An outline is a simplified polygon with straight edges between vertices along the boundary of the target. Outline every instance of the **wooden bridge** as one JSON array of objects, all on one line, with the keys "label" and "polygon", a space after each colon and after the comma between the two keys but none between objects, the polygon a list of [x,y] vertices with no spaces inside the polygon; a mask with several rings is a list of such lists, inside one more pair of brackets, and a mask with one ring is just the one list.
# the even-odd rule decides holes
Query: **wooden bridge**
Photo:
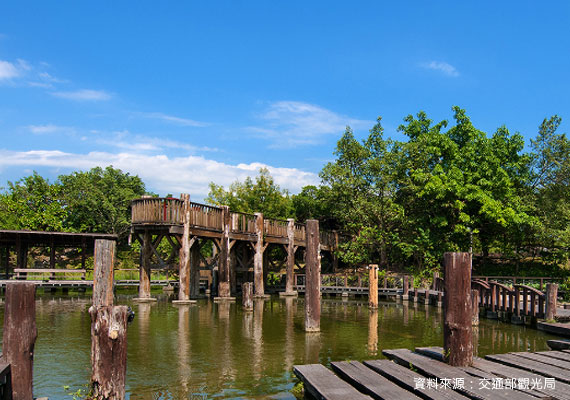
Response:
[{"label": "wooden bridge", "polygon": [[[199,273],[201,264],[213,272],[214,286],[218,292],[218,297],[231,299],[237,292],[238,285],[243,282],[254,281],[255,296],[261,297],[265,295],[264,283],[271,267],[276,268],[270,257],[270,249],[278,247],[283,249],[286,255],[286,282],[285,295],[295,295],[293,276],[296,265],[298,271],[303,268],[297,257],[303,260],[307,233],[305,224],[289,219],[285,220],[264,218],[262,213],[251,214],[232,211],[226,206],[218,207],[192,202],[189,195],[183,193],[180,199],[146,197],[132,201],[132,225],[131,236],[142,245],[141,258],[139,300],[150,300],[150,272],[153,257],[162,266],[169,264],[179,255],[179,300],[186,301],[199,296]],[[322,257],[329,261],[332,270],[336,270],[339,265],[335,252],[339,242],[338,232],[322,230],[318,233]],[[157,248],[164,239],[170,244],[171,252],[167,260],[163,260]],[[213,261],[208,262],[200,250],[209,242],[213,247]]]}]

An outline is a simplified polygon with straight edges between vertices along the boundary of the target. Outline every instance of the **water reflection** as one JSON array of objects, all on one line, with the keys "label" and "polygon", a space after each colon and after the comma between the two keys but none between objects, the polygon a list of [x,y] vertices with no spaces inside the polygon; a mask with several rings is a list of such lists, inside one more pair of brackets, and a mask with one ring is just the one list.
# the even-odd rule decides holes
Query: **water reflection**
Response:
[{"label": "water reflection", "polygon": [[[202,299],[197,305],[173,307],[162,298],[157,304],[132,304],[136,313],[135,321],[128,326],[128,363],[127,384],[130,400],[190,398],[192,393],[203,393],[209,396],[259,398],[266,396],[288,397],[294,381],[291,370],[294,364],[353,359],[360,360],[382,357],[381,350],[422,346],[443,346],[442,329],[443,314],[436,308],[422,305],[415,307],[411,304],[382,302],[377,312],[370,312],[364,303],[353,299],[323,300],[320,334],[308,334],[303,331],[304,311],[303,299],[286,298],[254,301],[254,312],[245,312],[239,304],[218,304]],[[57,400],[69,399],[61,387],[68,384],[77,389],[89,380],[90,320],[86,311],[90,303],[90,298],[55,298],[46,296],[37,300],[38,341],[35,358],[35,395]],[[546,350],[546,340],[553,337],[536,330],[481,318],[479,328],[474,328],[474,348],[479,356],[510,351]]]}]

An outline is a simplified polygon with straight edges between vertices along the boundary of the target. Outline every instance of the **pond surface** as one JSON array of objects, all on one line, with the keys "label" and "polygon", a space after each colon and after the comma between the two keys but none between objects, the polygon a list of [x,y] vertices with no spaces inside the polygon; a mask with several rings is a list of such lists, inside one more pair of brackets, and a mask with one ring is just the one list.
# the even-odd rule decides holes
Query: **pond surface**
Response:
[{"label": "pond surface", "polygon": [[[321,333],[308,335],[303,331],[304,311],[303,298],[257,300],[253,313],[244,312],[239,303],[226,304],[203,300],[192,306],[173,306],[163,294],[157,304],[133,304],[130,300],[133,296],[119,295],[116,304],[130,305],[136,313],[135,320],[128,326],[128,355],[127,390],[129,399],[254,398],[294,399],[289,391],[296,381],[291,368],[295,364],[382,358],[381,351],[387,349],[443,345],[443,316],[440,310],[431,306],[381,302],[378,312],[369,312],[366,297],[361,300],[322,299]],[[36,345],[34,379],[35,397],[49,396],[50,400],[72,399],[68,392],[84,387],[90,376],[90,320],[87,310],[90,304],[90,297],[38,295],[37,304],[38,339]],[[546,340],[555,337],[529,328],[482,319],[474,337],[478,355],[516,351],[532,351],[547,350]],[[71,390],[63,390],[66,384]]]}]

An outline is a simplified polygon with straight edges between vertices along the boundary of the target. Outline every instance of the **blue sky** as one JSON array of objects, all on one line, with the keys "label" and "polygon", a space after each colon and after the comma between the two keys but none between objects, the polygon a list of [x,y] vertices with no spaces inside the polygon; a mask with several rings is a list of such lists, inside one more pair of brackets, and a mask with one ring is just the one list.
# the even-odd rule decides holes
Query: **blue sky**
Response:
[{"label": "blue sky", "polygon": [[396,129],[406,115],[424,109],[433,120],[450,119],[452,104],[465,108],[477,127],[490,133],[503,124],[531,139],[543,118],[558,113],[563,119],[562,131],[566,131],[570,99],[570,2],[447,2],[222,1],[214,2],[168,1],[75,2],[10,1],[0,4],[0,187],[35,170],[52,179],[63,173],[111,164],[143,178],[149,189],[160,194],[187,192],[198,201],[207,195],[209,181],[225,185],[255,174],[259,166],[267,166],[279,184],[295,193],[306,184],[318,183],[318,172],[333,156],[334,146],[347,124],[363,139],[378,116],[382,116],[387,136],[402,140]]}]

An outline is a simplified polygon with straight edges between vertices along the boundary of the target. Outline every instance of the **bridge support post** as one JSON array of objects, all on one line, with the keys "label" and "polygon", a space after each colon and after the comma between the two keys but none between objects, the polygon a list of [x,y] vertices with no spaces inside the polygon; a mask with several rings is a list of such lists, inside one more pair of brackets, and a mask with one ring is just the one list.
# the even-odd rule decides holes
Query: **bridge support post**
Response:
[{"label": "bridge support post", "polygon": [[472,319],[472,326],[478,326],[479,324],[479,305],[478,307],[479,299],[479,291],[475,289],[471,289]]},{"label": "bridge support post", "polygon": [[445,292],[444,301],[444,357],[447,363],[452,366],[464,367],[469,366],[473,363],[472,320],[471,275],[471,253],[463,252],[465,253],[444,253],[444,288]]},{"label": "bridge support post", "polygon": [[320,332],[320,316],[321,312],[320,291],[321,281],[320,246],[319,223],[317,220],[307,220],[306,225],[306,281],[305,304],[305,332]]},{"label": "bridge support post", "polygon": [[218,286],[218,297],[214,299],[215,301],[222,300],[234,300],[236,299],[231,297],[230,282],[230,269],[231,257],[230,236],[229,238],[231,219],[229,208],[228,206],[222,206],[222,230],[221,246],[219,258],[219,266],[218,275],[219,279]]},{"label": "bridge support post", "polygon": [[264,219],[262,213],[255,213],[255,231],[257,238],[255,245],[254,266],[254,283],[255,297],[264,297],[265,293],[264,292],[263,265],[264,242],[263,238],[264,230]]},{"label": "bridge support post", "polygon": [[141,261],[139,273],[139,293],[138,297],[132,300],[136,302],[153,302],[158,300],[151,297],[151,287],[150,283],[151,273],[151,268],[150,264],[152,252],[152,234],[146,229],[143,235],[143,240],[141,252]]},{"label": "bridge support post", "polygon": [[286,288],[285,292],[279,292],[280,296],[297,296],[298,294],[294,289],[294,277],[295,255],[294,232],[295,227],[295,223],[294,219],[288,219],[287,230],[288,243],[287,248],[287,256],[286,279]]},{"label": "bridge support post", "polygon": [[378,265],[372,263],[369,267],[369,309],[378,309]]},{"label": "bridge support post", "polygon": [[192,246],[190,249],[190,298],[195,299],[199,297],[200,285],[200,250],[201,244],[198,238],[196,237]]},{"label": "bridge support post", "polygon": [[[554,320],[555,316],[556,316],[557,298],[558,284],[551,283],[547,283],[546,288],[546,301],[545,320]],[[539,314],[543,311],[539,310]]]},{"label": "bridge support post", "polygon": [[6,284],[6,291],[3,336],[3,344],[2,348],[4,361],[10,365],[11,372],[7,386],[4,390],[8,391],[8,398],[27,400],[33,400],[33,360],[34,348],[37,335],[35,312],[35,293],[36,289],[34,283],[18,282]]},{"label": "bridge support post", "polygon": [[178,299],[173,301],[174,304],[188,304],[195,303],[195,300],[190,300],[191,263],[190,248],[191,244],[190,239],[190,195],[182,193],[180,197],[182,204],[181,213],[182,211],[183,230],[182,241],[179,253],[179,284]]}]

